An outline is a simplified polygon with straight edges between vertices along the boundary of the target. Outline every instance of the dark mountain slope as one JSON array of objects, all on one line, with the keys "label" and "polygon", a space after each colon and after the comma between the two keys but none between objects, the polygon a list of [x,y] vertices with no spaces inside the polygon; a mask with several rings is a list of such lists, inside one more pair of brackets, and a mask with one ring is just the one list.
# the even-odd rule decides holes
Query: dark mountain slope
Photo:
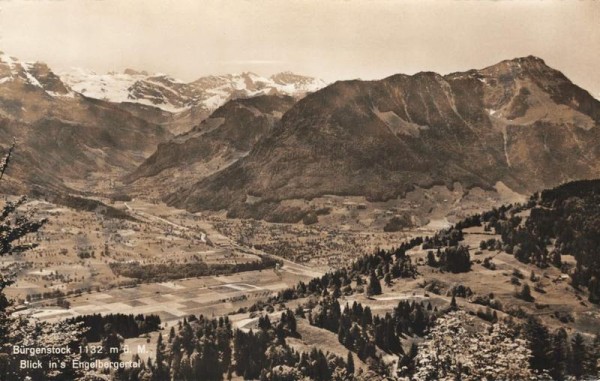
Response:
[{"label": "dark mountain slope", "polygon": [[301,198],[310,199],[324,194],[363,195],[372,200],[384,200],[401,195],[415,185],[426,187],[436,184],[449,185],[459,182],[466,187],[492,188],[499,180],[517,191],[525,192],[555,185],[566,180],[600,176],[600,103],[568,80],[563,74],[549,67],[539,58],[527,57],[502,62],[488,68],[443,76],[426,72],[411,76],[397,75],[378,81],[351,81],[337,82],[301,100],[283,116],[280,126],[258,143],[248,156],[220,172],[168,197],[168,203],[191,210],[226,209],[234,216],[268,218],[276,213],[281,200]]},{"label": "dark mountain slope", "polygon": [[132,170],[148,156],[158,144],[170,138],[171,134],[164,128],[133,115],[108,102],[84,97],[71,91],[44,63],[23,63],[4,55],[0,55],[0,142],[5,148],[15,138],[17,142],[17,153],[14,158],[16,165],[11,166],[9,175],[15,179],[11,184],[26,188],[35,185],[56,189],[69,189],[69,182],[82,180],[90,173],[119,173]]},{"label": "dark mountain slope", "polygon": [[192,184],[200,178],[208,175],[230,164],[248,153],[260,138],[269,133],[285,112],[292,107],[295,101],[291,96],[266,95],[251,98],[231,100],[219,108],[206,120],[189,132],[178,136],[170,141],[160,145],[155,153],[151,156],[127,178],[127,182],[134,182],[134,187],[140,187],[144,189],[155,188],[157,184],[161,184],[162,194],[169,188],[164,187],[165,182],[172,182],[177,186]]}]

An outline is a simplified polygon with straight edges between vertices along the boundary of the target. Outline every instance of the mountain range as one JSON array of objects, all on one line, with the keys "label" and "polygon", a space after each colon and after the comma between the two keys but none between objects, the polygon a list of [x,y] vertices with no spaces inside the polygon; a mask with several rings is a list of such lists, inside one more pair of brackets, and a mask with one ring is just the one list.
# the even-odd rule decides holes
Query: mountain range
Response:
[{"label": "mountain range", "polygon": [[[411,76],[400,74],[376,81],[339,81],[305,97],[288,110],[269,134],[260,139],[248,154],[226,168],[207,177],[199,176],[199,181],[169,194],[165,199],[169,204],[192,211],[227,209],[230,216],[282,220],[283,200],[308,200],[325,195],[362,196],[371,201],[383,201],[401,197],[414,188],[445,185],[451,189],[458,182],[466,189],[477,187],[490,190],[499,182],[518,192],[530,192],[571,180],[598,177],[600,173],[600,102],[574,84],[560,72],[547,66],[541,58],[531,56],[504,61],[484,69],[443,75],[424,71]],[[301,211],[295,210],[286,220],[296,221],[311,210],[309,206]]]},{"label": "mountain range", "polygon": [[227,210],[229,216],[295,222],[315,209],[305,202],[288,214],[286,200],[309,200],[328,195],[364,197],[366,201],[380,202],[403,197],[412,190],[440,185],[453,189],[458,183],[467,193],[473,188],[492,190],[500,184],[516,192],[527,193],[572,180],[592,178],[600,176],[600,102],[541,59],[531,56],[503,61],[483,69],[442,75],[428,71],[410,75],[399,74],[375,81],[339,81],[325,87],[322,81],[285,72],[266,78],[250,74],[203,77],[188,84],[165,75],[128,70],[120,74],[99,75],[79,69],[57,75],[44,63],[23,63],[5,54],[0,54],[0,138],[6,144],[16,136],[20,152],[11,173],[13,187],[32,185],[71,191],[90,188],[86,181],[98,174],[123,178],[123,192],[158,195],[170,205],[191,210]]},{"label": "mountain range", "polygon": [[[173,78],[165,74],[151,74],[145,71],[127,69],[122,73],[97,74],[91,71],[79,69],[72,69],[60,73],[61,80],[75,91],[87,97],[119,104],[133,112],[138,112],[146,106],[168,112],[162,114],[161,122],[175,128],[169,128],[174,132],[183,133],[199,123],[219,107],[229,100],[264,95],[286,95],[300,98],[310,92],[315,91],[327,85],[321,80],[288,72],[279,73],[266,78],[250,72],[213,76],[205,76],[188,83]],[[159,112],[152,116],[155,122]]]},{"label": "mountain range", "polygon": [[0,54],[0,140],[5,148],[15,138],[18,152],[14,157],[15,165],[10,165],[8,174],[12,180],[6,186],[23,190],[37,185],[47,189],[64,190],[70,188],[68,182],[84,180],[89,174],[119,170],[132,170],[148,156],[149,156],[159,143],[173,136],[167,129],[160,125],[136,116],[111,103],[85,97],[72,90],[46,64],[21,62],[5,54]]},{"label": "mountain range", "polygon": [[282,73],[265,78],[249,73],[204,77],[190,83],[184,83],[162,74],[156,75],[129,70],[121,74],[113,73],[102,75],[83,70],[73,70],[58,74],[41,62],[24,62],[0,52],[0,137],[5,147],[16,137],[19,154],[15,156],[16,164],[10,172],[16,180],[9,188],[24,189],[33,185],[62,190],[84,189],[88,187],[83,181],[97,174],[114,174],[115,178],[132,171],[155,151],[158,145],[181,133],[186,132],[197,126],[212,112],[229,100],[279,93],[289,103],[324,85],[323,81],[290,73]]}]

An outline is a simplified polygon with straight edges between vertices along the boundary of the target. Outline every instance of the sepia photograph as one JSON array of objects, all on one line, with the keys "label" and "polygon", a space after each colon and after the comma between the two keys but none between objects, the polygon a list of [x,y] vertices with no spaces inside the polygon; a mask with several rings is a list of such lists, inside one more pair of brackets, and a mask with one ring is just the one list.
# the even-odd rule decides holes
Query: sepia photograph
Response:
[{"label": "sepia photograph", "polygon": [[483,381],[591,381],[600,379],[600,1],[522,0],[0,0],[0,381]]}]

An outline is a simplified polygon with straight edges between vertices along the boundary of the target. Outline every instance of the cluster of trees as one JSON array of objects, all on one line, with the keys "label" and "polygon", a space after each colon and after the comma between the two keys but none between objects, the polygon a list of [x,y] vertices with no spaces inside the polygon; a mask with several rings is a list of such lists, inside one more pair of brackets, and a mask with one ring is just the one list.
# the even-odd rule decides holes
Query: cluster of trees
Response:
[{"label": "cluster of trees", "polygon": [[[462,229],[455,227],[450,227],[452,228],[445,229],[438,232],[432,237],[426,237],[423,243],[422,247],[424,250],[431,249],[448,246],[456,246],[464,239]],[[460,222],[461,226],[466,224],[461,223]]]},{"label": "cluster of trees", "polygon": [[547,372],[554,380],[562,380],[569,376],[574,376],[577,380],[587,375],[596,377],[600,375],[600,335],[596,334],[595,339],[587,343],[581,334],[576,333],[570,337],[562,327],[552,333],[535,317],[529,316],[521,329],[522,336],[527,340],[531,355],[529,362],[531,369],[540,372]]},{"label": "cluster of trees", "polygon": [[471,268],[471,263],[469,249],[467,246],[460,245],[456,246],[447,247],[442,251],[439,247],[435,255],[431,249],[428,253],[427,260],[428,265],[434,267],[438,267],[445,271],[455,273],[468,272]]},{"label": "cluster of trees", "polygon": [[227,317],[216,319],[207,319],[202,316],[198,318],[191,316],[178,323],[177,329],[172,327],[166,341],[160,333],[156,342],[155,359],[150,358],[138,368],[129,368],[117,375],[116,380],[136,380],[155,381],[176,379],[189,381],[202,379],[211,380],[222,380],[225,372],[230,369],[232,362],[232,342],[234,333]]},{"label": "cluster of trees", "polygon": [[193,277],[223,275],[248,271],[252,271],[275,268],[279,261],[266,256],[261,256],[261,260],[235,264],[218,264],[208,265],[204,262],[186,263],[152,264],[143,265],[138,262],[113,262],[109,264],[114,274],[130,278],[138,279],[145,282],[154,281],[158,282]]},{"label": "cluster of trees", "polygon": [[412,226],[413,224],[411,220],[411,216],[408,214],[404,214],[400,216],[394,216],[388,221],[384,227],[384,232],[396,232],[401,230]]},{"label": "cluster of trees", "polygon": [[351,264],[351,269],[354,273],[362,275],[370,275],[374,272],[378,278],[386,278],[390,280],[400,278],[413,278],[417,276],[417,271],[411,260],[410,256],[406,254],[406,250],[392,249],[387,251],[380,249],[373,254],[363,256],[355,261]]},{"label": "cluster of trees", "polygon": [[[261,371],[267,367],[267,352],[270,346],[272,339],[267,328],[261,328],[256,334],[252,331],[246,333],[240,330],[236,330],[233,341],[233,345],[235,356],[235,363],[234,365],[235,373],[244,377],[244,379],[257,379],[260,375]],[[285,365],[283,364],[271,364],[274,365]]]},{"label": "cluster of trees", "polygon": [[589,294],[589,302],[600,303],[600,257],[597,252],[600,245],[600,180],[570,182],[555,189],[543,191],[540,195],[534,195],[527,206],[530,210],[530,214],[525,223],[515,213],[522,209],[507,206],[482,215],[482,219],[501,236],[504,250],[508,253],[512,253],[520,261],[534,264],[542,268],[552,265],[563,268],[561,256],[567,254],[573,255],[577,263],[572,275],[572,283],[575,288],[587,287]]},{"label": "cluster of trees", "polygon": [[470,227],[481,226],[481,219],[482,219],[480,214],[474,214],[472,215],[467,217],[460,221],[454,225],[454,228],[462,231],[462,230]]},{"label": "cluster of trees", "polygon": [[[523,227],[521,223],[521,218],[516,215],[505,220],[497,220],[492,227],[496,233],[501,235],[502,243],[502,249],[509,254],[514,254],[515,258],[524,263],[531,263],[541,268],[549,267],[549,255],[547,247],[551,243],[549,239],[546,239],[538,235],[530,229],[531,225],[531,215]],[[536,214],[535,208],[531,210],[532,215]]]},{"label": "cluster of trees", "polygon": [[[375,361],[380,363],[381,359],[377,352],[376,343],[374,339],[373,332],[374,325],[372,313],[369,307],[363,308],[361,304],[354,303],[353,308],[346,307],[342,313],[339,303],[336,299],[329,298],[325,298],[310,313],[308,317],[310,324],[326,329],[334,333],[337,333],[338,341],[347,348],[352,351],[356,352],[359,358],[364,361],[371,358],[371,362]],[[391,341],[394,340],[399,342],[397,336],[390,332],[386,332],[391,335],[386,338]],[[401,353],[401,346],[397,344],[394,348],[396,352]]]},{"label": "cluster of trees", "polygon": [[[438,267],[442,270],[454,273],[468,272],[471,268],[471,260],[468,246],[460,245],[460,243],[464,238],[462,229],[474,226],[481,226],[481,217],[478,213],[466,218],[450,228],[439,231],[432,237],[426,237],[422,245],[422,250],[428,250],[427,260],[427,264],[432,267]],[[438,249],[435,253],[432,249]]]},{"label": "cluster of trees", "polygon": [[[542,192],[540,202],[541,207],[533,209],[529,229],[544,240],[555,239],[553,258],[553,264],[558,265],[558,256],[564,254],[570,254],[574,256],[576,261],[576,267],[572,277],[574,287],[587,286],[589,293],[589,301],[593,303],[600,303],[600,257],[597,252],[600,245],[600,180],[583,181],[567,184],[556,189]],[[547,213],[540,213],[543,209]],[[533,213],[535,209],[540,212]]]},{"label": "cluster of trees", "polygon": [[[57,305],[61,306],[61,300],[62,298],[74,295],[78,296],[86,292],[91,293],[92,289],[89,285],[84,287],[79,287],[74,289],[70,289],[65,292],[59,290],[55,290],[39,293],[33,293],[27,294],[25,299],[29,302],[37,302],[49,299],[57,299],[56,302]],[[121,283],[124,284],[125,282]]]},{"label": "cluster of trees", "polygon": [[342,288],[347,293],[351,292],[352,276],[348,270],[344,269],[340,269],[332,272],[328,272],[320,277],[311,279],[308,283],[301,281],[294,287],[289,288],[279,292],[274,301],[279,302],[283,302],[312,295],[318,296],[323,295],[328,295],[330,289],[334,296],[339,296],[342,292]]},{"label": "cluster of trees", "polygon": [[297,323],[296,318],[293,312],[289,310],[285,310],[287,311],[283,311],[277,324],[276,325],[272,325],[268,314],[259,317],[258,322],[258,328],[266,331],[272,329],[273,329],[277,338],[279,343],[283,343],[285,337],[298,337],[297,328]]},{"label": "cluster of trees", "polygon": [[422,336],[433,323],[440,314],[437,309],[437,307],[433,307],[430,303],[425,304],[420,302],[401,300],[393,312],[393,316],[396,326],[396,332],[404,334]]},{"label": "cluster of trees", "polygon": [[271,303],[281,303],[299,298],[310,296],[324,296],[331,295],[336,298],[344,294],[349,295],[356,291],[352,289],[352,282],[356,281],[356,287],[360,290],[364,284],[363,277],[367,278],[367,295],[376,295],[381,293],[381,280],[390,285],[393,279],[404,278],[413,278],[417,276],[417,270],[410,257],[406,252],[412,248],[423,243],[423,239],[419,237],[403,243],[399,247],[388,250],[378,249],[375,253],[362,256],[353,262],[348,268],[344,268],[329,272],[320,277],[314,278],[307,283],[301,281],[295,286],[279,292],[277,296],[267,301]]},{"label": "cluster of trees", "polygon": [[424,241],[422,237],[416,237],[406,241],[402,242],[398,248],[392,248],[389,252],[393,253],[396,258],[400,258],[405,256],[407,251],[413,248],[423,244]]},{"label": "cluster of trees", "polygon": [[55,193],[49,194],[47,192],[42,193],[35,189],[32,192],[33,196],[45,199],[50,202],[77,210],[92,212],[101,212],[105,218],[133,221],[139,221],[126,212],[108,205],[100,201],[93,199],[76,196],[60,193]]},{"label": "cluster of trees", "polygon": [[427,330],[435,321],[439,313],[430,303],[426,307],[423,303],[400,301],[391,314],[387,313],[383,316],[373,315],[368,306],[363,307],[360,303],[354,302],[350,307],[347,303],[342,310],[338,300],[333,298],[324,298],[311,311],[308,317],[310,324],[326,329],[337,334],[339,342],[352,351],[356,353],[361,360],[373,359],[378,361],[377,348],[388,353],[404,356],[404,352],[400,340],[407,335],[423,336]]},{"label": "cluster of trees", "polygon": [[484,226],[484,231],[490,231],[496,226],[496,222],[501,221],[505,221],[513,217],[520,212],[526,209],[528,209],[534,206],[535,202],[530,200],[527,204],[513,204],[503,205],[495,209],[495,207],[488,211],[484,212],[480,214],[480,221]]},{"label": "cluster of trees", "polygon": [[[369,277],[369,281],[367,286],[366,293],[367,296],[371,296],[378,295],[382,293],[382,289],[381,284],[379,279],[374,271],[372,271]],[[387,272],[386,275],[386,283],[390,284],[389,276]]]},{"label": "cluster of trees", "polygon": [[41,293],[35,293],[27,294],[25,299],[29,302],[33,302],[39,300],[55,298],[60,298],[66,296],[67,294],[60,290],[51,290],[53,291],[49,291]]},{"label": "cluster of trees", "polygon": [[490,239],[481,241],[479,247],[482,250],[491,250],[489,251],[498,250],[502,250],[503,246],[502,241],[498,240],[494,238],[490,238]]},{"label": "cluster of trees", "polygon": [[[276,362],[288,364],[276,365],[269,369],[262,369],[260,379],[262,381],[279,381],[308,380],[325,381],[334,380],[338,381],[347,380],[354,380],[354,365],[352,356],[349,352],[346,362],[340,357],[313,347],[310,352],[300,354],[291,349],[282,353],[289,358],[282,358]],[[276,347],[268,354],[276,353],[277,349]]]},{"label": "cluster of trees", "polygon": [[[285,362],[291,365],[277,365],[270,369],[266,369],[261,372],[260,381],[285,381],[308,380],[328,381],[331,380],[339,381],[356,379],[354,375],[355,369],[352,355],[349,351],[346,363],[339,357],[329,353],[324,353],[320,349],[313,348],[310,352],[298,354],[294,350],[282,352],[289,357]],[[270,352],[274,353],[278,350],[276,348]]]},{"label": "cluster of trees", "polygon": [[154,381],[177,380],[186,381],[231,379],[234,374],[250,380],[272,381],[305,379],[318,380],[353,380],[354,365],[350,355],[348,362],[338,356],[315,349],[305,353],[299,353],[286,343],[285,337],[295,334],[295,315],[290,311],[284,311],[280,320],[275,324],[266,316],[261,316],[258,330],[245,332],[239,329],[234,330],[228,318],[211,319],[191,316],[172,328],[166,340],[160,334],[156,346],[156,357],[154,361],[150,359],[136,369],[127,369],[118,376],[118,380],[143,380]]},{"label": "cluster of trees", "polygon": [[81,323],[82,327],[87,329],[84,336],[89,342],[96,342],[102,340],[100,339],[111,331],[106,329],[107,325],[113,329],[124,338],[132,338],[149,332],[158,330],[160,328],[161,320],[159,316],[155,315],[147,315],[137,314],[139,315],[117,313],[105,315],[98,314],[86,315],[82,315],[72,318],[66,320],[72,324]]}]

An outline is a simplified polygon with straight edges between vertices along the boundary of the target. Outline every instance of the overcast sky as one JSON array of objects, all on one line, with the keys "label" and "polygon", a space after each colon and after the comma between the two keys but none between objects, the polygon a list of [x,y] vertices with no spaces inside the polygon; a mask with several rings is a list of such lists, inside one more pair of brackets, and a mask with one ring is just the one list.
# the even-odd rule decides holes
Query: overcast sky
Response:
[{"label": "overcast sky", "polygon": [[24,60],[38,60],[46,62],[54,69],[82,67],[101,72],[131,68],[167,73],[184,80],[191,80],[204,75],[251,71],[264,75],[287,70],[319,77],[329,81],[354,78],[375,79],[398,73],[410,74],[426,70],[446,73],[484,67],[505,59],[533,54],[540,57],[596,96],[600,96],[600,1],[473,1],[293,0],[217,0],[0,0],[0,50]]}]

